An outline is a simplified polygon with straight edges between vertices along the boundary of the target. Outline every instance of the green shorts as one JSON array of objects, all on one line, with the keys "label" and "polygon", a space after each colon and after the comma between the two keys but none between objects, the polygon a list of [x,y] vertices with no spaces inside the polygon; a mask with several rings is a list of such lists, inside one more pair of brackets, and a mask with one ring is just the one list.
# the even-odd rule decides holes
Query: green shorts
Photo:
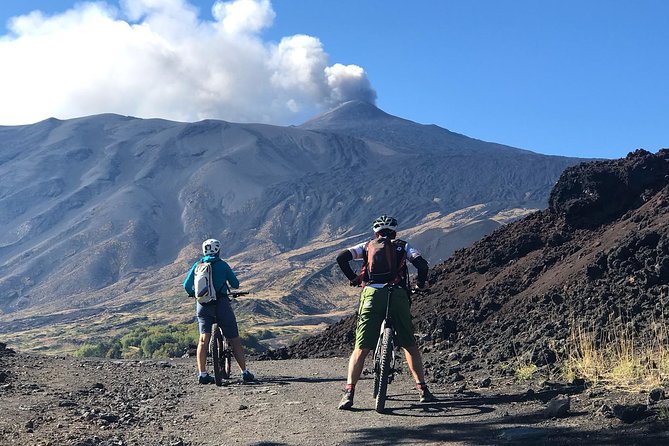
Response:
[{"label": "green shorts", "polygon": [[[378,289],[366,286],[361,293],[355,337],[355,349],[372,349],[376,347],[380,332],[381,325],[385,317],[388,293],[388,289]],[[393,325],[395,329],[398,344],[401,348],[415,346],[414,329],[411,319],[410,304],[407,292],[402,288],[394,288],[392,292],[390,309]]]}]

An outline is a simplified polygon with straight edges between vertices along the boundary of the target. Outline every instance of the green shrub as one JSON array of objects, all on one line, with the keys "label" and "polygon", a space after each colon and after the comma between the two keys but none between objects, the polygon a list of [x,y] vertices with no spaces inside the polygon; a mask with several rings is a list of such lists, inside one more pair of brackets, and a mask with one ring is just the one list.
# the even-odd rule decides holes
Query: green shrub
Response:
[{"label": "green shrub", "polygon": [[82,357],[103,357],[102,348],[102,344],[89,344],[87,343],[78,348],[75,352],[75,356]]},{"label": "green shrub", "polygon": [[98,344],[87,343],[83,345],[75,351],[75,356],[84,357],[98,357],[117,358],[121,358],[121,344],[116,340],[112,340],[110,341],[105,341]]},{"label": "green shrub", "polygon": [[106,351],[105,356],[107,358],[119,359],[122,358],[122,346],[120,342],[119,341],[115,341]]},{"label": "green shrub", "polygon": [[121,336],[116,337],[111,340],[98,343],[87,343],[83,345],[75,352],[75,356],[94,357],[123,358],[130,359],[179,357],[188,349],[189,345],[196,343],[199,336],[196,324],[170,324],[168,325],[140,326]]},{"label": "green shrub", "polygon": [[135,347],[139,347],[143,338],[145,337],[148,331],[146,327],[139,327],[134,329],[129,333],[121,337],[120,341],[124,350],[131,346]]},{"label": "green shrub", "polygon": [[[135,328],[121,336],[116,337],[111,340],[98,343],[86,343],[76,351],[75,356],[134,359],[180,357],[192,345],[196,345],[199,335],[197,324],[170,324],[168,325],[140,326]],[[265,346],[261,344],[258,337],[246,332],[240,332],[242,343],[246,349],[252,352],[261,352],[266,350]],[[267,338],[275,336],[268,330],[262,330],[261,334]]]},{"label": "green shrub", "polygon": [[122,354],[122,358],[125,359],[141,359],[142,357],[140,348],[135,346],[130,346],[126,349],[123,349]]}]

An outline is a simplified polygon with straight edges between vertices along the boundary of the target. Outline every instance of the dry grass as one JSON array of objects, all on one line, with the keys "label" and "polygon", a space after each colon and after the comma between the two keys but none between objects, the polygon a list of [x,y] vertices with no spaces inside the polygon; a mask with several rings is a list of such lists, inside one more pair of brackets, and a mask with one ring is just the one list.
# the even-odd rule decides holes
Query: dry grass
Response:
[{"label": "dry grass", "polygon": [[661,420],[665,421],[669,421],[669,408],[667,407],[659,407],[658,410],[658,418]]},{"label": "dry grass", "polygon": [[538,366],[532,362],[534,351],[527,351],[522,354],[519,354],[514,345],[515,358],[512,364],[509,365],[513,367],[514,376],[517,380],[523,382],[532,379],[538,370]]},{"label": "dry grass", "polygon": [[578,324],[572,324],[572,332],[562,370],[564,379],[570,381],[576,378],[583,378],[593,386],[613,387],[632,391],[651,388],[659,385],[669,378],[669,357],[668,328],[665,322],[654,321],[652,336],[640,339],[631,325],[619,321],[612,323],[598,335],[591,329],[587,329]]},{"label": "dry grass", "polygon": [[521,381],[527,381],[531,379],[534,375],[537,372],[538,368],[535,364],[531,363],[523,364],[516,367],[514,371],[515,378]]}]

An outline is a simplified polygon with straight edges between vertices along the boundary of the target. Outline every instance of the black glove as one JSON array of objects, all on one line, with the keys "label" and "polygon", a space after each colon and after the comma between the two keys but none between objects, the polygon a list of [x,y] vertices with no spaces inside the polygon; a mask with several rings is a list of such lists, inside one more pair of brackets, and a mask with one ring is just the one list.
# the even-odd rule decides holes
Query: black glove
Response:
[{"label": "black glove", "polygon": [[417,282],[417,288],[421,290],[428,290],[430,286],[430,283],[426,281],[427,282]]},{"label": "black glove", "polygon": [[357,275],[354,279],[350,280],[349,284],[351,287],[355,287],[360,286],[360,277],[358,276]]}]

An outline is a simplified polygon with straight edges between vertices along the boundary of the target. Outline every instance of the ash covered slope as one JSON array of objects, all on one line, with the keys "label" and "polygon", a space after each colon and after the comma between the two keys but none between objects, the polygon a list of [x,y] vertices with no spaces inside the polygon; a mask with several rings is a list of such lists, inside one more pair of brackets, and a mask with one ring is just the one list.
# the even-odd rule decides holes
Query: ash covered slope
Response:
[{"label": "ash covered slope", "polygon": [[[555,169],[563,169],[582,161],[578,159],[543,155],[499,144],[482,141],[452,132],[434,125],[423,125],[390,115],[371,105],[360,101],[350,101],[327,113],[304,124],[300,128],[322,133],[344,135],[362,140],[377,154],[379,159],[390,158],[393,172],[404,171],[392,184],[397,198],[386,197],[394,207],[396,199],[402,201],[402,210],[395,213],[402,216],[404,228],[417,223],[418,210],[437,205],[443,214],[476,203],[495,203],[522,202],[523,206],[536,209],[545,207],[544,197],[549,193],[557,178],[550,179]],[[357,171],[360,176],[385,168],[382,163],[374,159],[364,170]],[[373,186],[367,190],[386,189],[390,186]],[[372,209],[367,216],[374,219],[377,209]],[[364,181],[369,184],[375,185],[375,181]]]},{"label": "ash covered slope", "polygon": [[[527,353],[538,366],[554,362],[569,333],[572,323],[581,324],[600,333],[615,318],[631,323],[642,339],[652,331],[652,322],[669,313],[669,162],[669,149],[653,154],[639,149],[623,159],[579,164],[565,171],[551,193],[550,207],[499,229],[467,249],[460,250],[431,273],[433,294],[415,300],[412,308],[433,379],[448,380],[447,370],[454,359],[463,370],[487,369],[499,372],[505,362]],[[294,356],[342,354],[350,349],[354,319],[350,317],[332,326],[322,334],[294,345],[288,352]]]},{"label": "ash covered slope", "polygon": [[[65,121],[49,120],[34,125],[0,128],[1,155],[0,168],[0,309],[9,312],[55,301],[61,307],[77,304],[94,292],[136,275],[168,265],[178,259],[182,249],[206,237],[234,232],[226,241],[226,253],[238,252],[252,242],[243,232],[274,222],[267,214],[292,194],[288,185],[304,176],[350,168],[364,161],[369,155],[363,144],[350,138],[317,135],[295,129],[258,125],[237,125],[219,121],[206,121],[190,124],[156,120],[144,120],[113,115],[101,115]],[[295,240],[284,240],[292,234],[278,231],[270,244],[300,243]],[[307,240],[317,232],[317,228],[303,227],[301,232]],[[321,193],[332,195],[325,184]]]}]

